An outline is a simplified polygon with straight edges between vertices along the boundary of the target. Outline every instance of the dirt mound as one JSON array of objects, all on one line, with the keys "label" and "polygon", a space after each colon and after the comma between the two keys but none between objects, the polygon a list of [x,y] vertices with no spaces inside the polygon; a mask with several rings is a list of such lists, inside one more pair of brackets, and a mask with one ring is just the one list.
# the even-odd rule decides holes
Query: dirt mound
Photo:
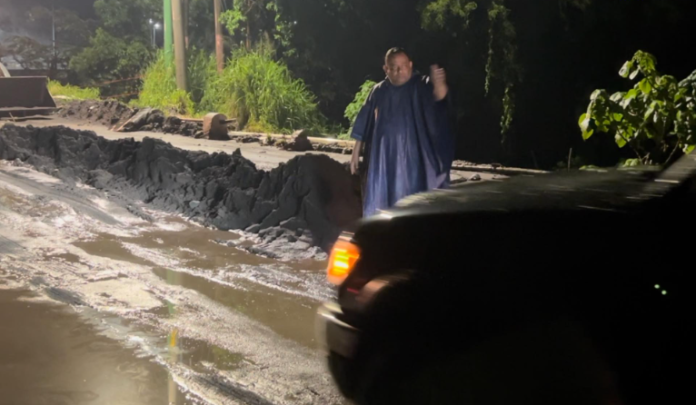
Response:
[{"label": "dirt mound", "polygon": [[313,246],[328,249],[343,228],[360,217],[362,204],[353,189],[351,177],[343,165],[324,155],[301,155],[269,172],[259,170],[237,150],[232,155],[180,150],[160,140],[145,138],[141,143],[129,138],[110,142],[90,131],[78,131],[63,127],[20,127],[8,124],[0,129],[0,159],[24,161],[45,172],[69,179],[78,179],[97,188],[120,193],[130,198],[137,198],[160,209],[179,212],[201,222],[225,230],[245,230],[258,234],[259,249],[271,252],[282,246],[282,251],[272,253],[286,259],[296,258]]},{"label": "dirt mound", "polygon": [[64,118],[80,119],[102,124],[114,130],[122,130],[123,132],[146,131],[176,134],[191,137],[195,136],[201,130],[200,125],[194,122],[187,122],[178,117],[165,115],[162,111],[150,108],[140,109],[132,109],[126,105],[113,100],[80,100],[63,104],[58,115]]},{"label": "dirt mound", "polygon": [[87,120],[91,122],[96,122],[109,127],[116,127],[121,125],[134,115],[135,111],[124,104],[113,100],[76,100],[62,105],[58,113],[59,117]]}]

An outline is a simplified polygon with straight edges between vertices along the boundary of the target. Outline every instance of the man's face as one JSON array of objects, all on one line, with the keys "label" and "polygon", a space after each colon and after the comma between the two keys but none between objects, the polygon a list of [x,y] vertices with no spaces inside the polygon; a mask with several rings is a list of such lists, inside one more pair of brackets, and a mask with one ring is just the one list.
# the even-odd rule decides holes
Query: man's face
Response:
[{"label": "man's face", "polygon": [[390,82],[396,86],[400,86],[411,80],[413,69],[413,64],[405,54],[397,54],[390,57],[384,67],[384,70]]}]

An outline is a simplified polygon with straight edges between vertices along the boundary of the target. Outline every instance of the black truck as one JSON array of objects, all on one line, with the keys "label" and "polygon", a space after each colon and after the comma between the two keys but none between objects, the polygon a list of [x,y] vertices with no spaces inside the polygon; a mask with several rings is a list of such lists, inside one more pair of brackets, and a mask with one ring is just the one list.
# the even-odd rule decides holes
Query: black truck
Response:
[{"label": "black truck", "polygon": [[338,286],[336,301],[327,303],[319,309],[317,330],[327,349],[329,369],[342,393],[357,404],[643,404],[671,403],[690,397],[694,308],[686,274],[692,271],[694,247],[693,217],[696,199],[696,156],[686,155],[665,171],[638,170],[552,174],[467,185],[408,197],[393,208],[364,220],[338,240],[329,259],[328,278]]}]

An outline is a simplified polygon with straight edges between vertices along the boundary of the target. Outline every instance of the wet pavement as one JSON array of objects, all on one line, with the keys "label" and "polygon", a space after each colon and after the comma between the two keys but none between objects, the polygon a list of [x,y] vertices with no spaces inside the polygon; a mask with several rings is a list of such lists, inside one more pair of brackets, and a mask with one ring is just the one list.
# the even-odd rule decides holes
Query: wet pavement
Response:
[{"label": "wet pavement", "polygon": [[197,403],[194,398],[187,399],[166,370],[148,359],[138,355],[135,350],[124,347],[116,341],[101,335],[99,329],[87,323],[72,309],[43,300],[35,294],[26,290],[2,289],[5,285],[0,278],[0,382],[0,404],[44,404],[49,405],[96,404],[190,404]]},{"label": "wet pavement", "polygon": [[[27,319],[23,328],[3,321],[3,337],[0,358],[23,362],[13,348],[25,341],[41,347],[41,339],[51,339],[50,353],[26,358],[26,373],[45,364],[41,380],[50,381],[54,373],[60,392],[76,392],[75,397],[51,396],[34,387],[38,379],[17,383],[12,403],[171,403],[338,404],[344,402],[335,389],[314,335],[314,317],[317,306],[335,293],[325,279],[323,261],[282,262],[252,255],[234,245],[254,244],[254,237],[204,228],[177,216],[138,207],[154,219],[150,221],[133,215],[126,205],[140,203],[122,200],[80,184],[68,184],[28,168],[0,161],[0,271],[14,288],[0,290],[0,314],[18,324]],[[25,296],[53,301],[25,309]],[[77,382],[89,375],[95,377],[92,384],[80,388]],[[73,345],[69,330],[80,331]],[[125,391],[142,393],[131,399]],[[52,328],[62,332],[49,338]],[[0,387],[0,398],[5,398],[5,389]]]}]

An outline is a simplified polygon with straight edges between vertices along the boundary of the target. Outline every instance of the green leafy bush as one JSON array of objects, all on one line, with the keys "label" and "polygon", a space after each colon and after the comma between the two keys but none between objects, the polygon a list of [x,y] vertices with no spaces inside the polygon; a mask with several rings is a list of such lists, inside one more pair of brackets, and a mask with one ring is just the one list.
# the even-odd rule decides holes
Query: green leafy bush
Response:
[{"label": "green leafy bush", "polygon": [[120,37],[112,35],[103,29],[99,27],[95,34],[90,40],[90,46],[85,48],[70,60],[70,69],[76,73],[83,83],[100,83],[113,80],[133,78],[139,75],[144,66],[148,65],[152,59],[152,51],[146,44],[137,40],[126,40]]},{"label": "green leafy bush", "polygon": [[175,77],[175,68],[173,63],[168,66],[165,61],[164,53],[160,52],[157,58],[146,70],[143,76],[143,84],[138,99],[133,101],[131,104],[139,107],[149,107],[161,109],[166,112],[184,114],[193,114],[195,110],[195,106],[190,94],[182,90],[178,89]]},{"label": "green leafy bush", "polygon": [[195,50],[195,49],[188,53],[188,64],[187,62],[189,93],[194,103],[199,104],[203,98],[208,81],[213,79],[217,75],[215,55],[203,50]]},{"label": "green leafy bush", "polygon": [[222,74],[216,75],[208,81],[201,105],[202,109],[223,113],[231,117],[236,117],[241,128],[262,128],[267,131],[289,132],[298,129],[320,129],[324,119],[318,110],[315,98],[302,80],[294,79],[285,64],[273,60],[269,52],[237,50],[230,58]]},{"label": "green leafy bush", "polygon": [[619,73],[622,77],[634,80],[641,74],[642,78],[629,92],[617,92],[610,96],[606,90],[597,90],[593,93],[586,113],[580,117],[579,124],[583,139],[587,140],[597,131],[613,135],[616,143],[621,148],[629,146],[634,152],[638,160],[628,160],[627,165],[634,166],[638,163],[645,164],[666,164],[680,150],[688,154],[696,147],[696,71],[679,83],[673,76],[659,74],[656,68],[656,58],[649,53],[638,51],[631,61],[626,62]]},{"label": "green leafy bush", "polygon": [[344,117],[349,121],[349,129],[347,133],[343,133],[337,137],[340,139],[351,139],[350,134],[355,121],[358,114],[366,101],[372,90],[377,83],[368,79],[367,81],[362,84],[353,101],[345,108]]},{"label": "green leafy bush", "polygon": [[57,81],[49,81],[48,88],[49,91],[52,96],[61,96],[76,100],[99,99],[100,93],[99,89],[91,87],[83,88],[67,84],[64,85]]},{"label": "green leafy bush", "polygon": [[357,116],[371,92],[374,87],[377,83],[368,79],[367,81],[362,84],[354,99],[346,108],[344,113],[344,117],[348,120],[351,127],[352,127]]}]

